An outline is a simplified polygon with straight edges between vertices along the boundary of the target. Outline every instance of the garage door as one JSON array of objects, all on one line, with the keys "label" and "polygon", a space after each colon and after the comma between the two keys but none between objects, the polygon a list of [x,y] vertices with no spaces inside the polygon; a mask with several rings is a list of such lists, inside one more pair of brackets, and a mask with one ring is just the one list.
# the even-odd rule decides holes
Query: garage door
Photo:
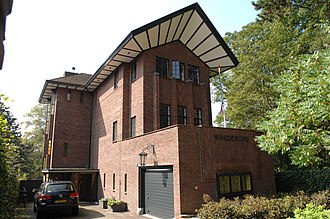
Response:
[{"label": "garage door", "polygon": [[145,185],[144,189],[145,213],[156,217],[165,219],[174,217],[174,207],[173,184],[173,173],[172,169],[166,168],[168,169],[146,169],[144,173],[144,179]]}]

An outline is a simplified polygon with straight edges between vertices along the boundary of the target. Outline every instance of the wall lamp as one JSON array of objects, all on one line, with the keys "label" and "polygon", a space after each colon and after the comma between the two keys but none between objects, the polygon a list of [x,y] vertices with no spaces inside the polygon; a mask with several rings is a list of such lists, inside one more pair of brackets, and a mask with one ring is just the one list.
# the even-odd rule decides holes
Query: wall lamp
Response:
[{"label": "wall lamp", "polygon": [[156,145],[152,144],[150,145],[149,145],[142,150],[139,154],[140,158],[140,164],[141,166],[145,166],[146,158],[148,154],[148,153],[152,153],[155,157],[157,162],[157,158],[155,150],[155,146]]}]

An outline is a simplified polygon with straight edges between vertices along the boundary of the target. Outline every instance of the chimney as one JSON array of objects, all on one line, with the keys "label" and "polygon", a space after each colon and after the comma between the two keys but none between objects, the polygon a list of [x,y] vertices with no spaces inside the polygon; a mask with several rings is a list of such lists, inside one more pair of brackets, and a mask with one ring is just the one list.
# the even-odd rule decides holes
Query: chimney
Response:
[{"label": "chimney", "polygon": [[66,70],[63,76],[66,77],[77,75],[78,73],[71,72],[67,71]]},{"label": "chimney", "polygon": [[75,67],[72,67],[72,72],[66,71],[65,70],[64,77],[66,77],[76,75],[78,74],[76,73],[75,72]]}]

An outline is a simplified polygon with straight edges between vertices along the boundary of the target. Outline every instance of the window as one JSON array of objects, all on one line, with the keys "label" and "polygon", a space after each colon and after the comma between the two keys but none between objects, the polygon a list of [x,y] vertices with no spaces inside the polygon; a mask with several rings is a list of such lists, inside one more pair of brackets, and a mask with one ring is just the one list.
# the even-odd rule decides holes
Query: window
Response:
[{"label": "window", "polygon": [[167,77],[168,75],[168,60],[166,59],[157,57],[156,60],[156,72],[157,72],[163,77]]},{"label": "window", "polygon": [[219,196],[226,195],[233,193],[235,195],[240,194],[244,194],[248,193],[253,190],[252,189],[251,178],[251,173],[232,173],[228,174],[217,174],[217,178],[218,192]]},{"label": "window", "polygon": [[106,173],[104,173],[103,179],[104,177],[103,184],[103,188],[107,187],[106,186]]},{"label": "window", "polygon": [[184,80],[184,63],[177,61],[173,61],[172,64],[172,77],[176,79]]},{"label": "window", "polygon": [[52,154],[51,153],[52,141],[50,138],[48,141],[48,155]]},{"label": "window", "polygon": [[116,89],[118,86],[118,72],[117,70],[114,74],[114,88]]},{"label": "window", "polygon": [[199,68],[195,66],[189,65],[188,66],[188,79],[192,81],[193,83],[197,83],[198,85],[199,81]]},{"label": "window", "polygon": [[71,92],[69,90],[67,93],[66,99],[67,101],[71,101]]},{"label": "window", "polygon": [[117,121],[113,122],[113,142],[116,142],[117,140]]},{"label": "window", "polygon": [[124,192],[127,192],[127,174],[125,174],[124,177]]},{"label": "window", "polygon": [[135,116],[131,118],[131,131],[130,135],[131,137],[135,137],[136,135],[136,117]]},{"label": "window", "polygon": [[170,105],[167,105],[161,104],[160,109],[160,128],[164,128],[165,127],[170,126],[171,122]]},{"label": "window", "polygon": [[194,109],[194,125],[197,126],[201,126],[202,124],[202,116],[201,109]]},{"label": "window", "polygon": [[131,66],[131,81],[132,81],[136,80],[136,62],[133,62]]},{"label": "window", "polygon": [[57,193],[65,191],[72,192],[74,191],[73,185],[70,183],[62,183],[60,184],[49,184],[47,187],[46,192],[49,193]]},{"label": "window", "polygon": [[115,173],[113,173],[113,190],[115,190],[115,180],[116,178]]},{"label": "window", "polygon": [[63,148],[63,156],[66,157],[67,157],[68,151],[68,143],[64,143]]},{"label": "window", "polygon": [[80,103],[83,103],[83,98],[84,94],[82,90],[80,93]]},{"label": "window", "polygon": [[187,111],[186,107],[178,106],[177,111],[177,116],[178,124],[188,125],[187,124]]},{"label": "window", "polygon": [[54,90],[52,90],[51,103],[51,110],[50,108],[51,112],[51,115],[54,115],[55,109],[56,95],[56,91]]}]

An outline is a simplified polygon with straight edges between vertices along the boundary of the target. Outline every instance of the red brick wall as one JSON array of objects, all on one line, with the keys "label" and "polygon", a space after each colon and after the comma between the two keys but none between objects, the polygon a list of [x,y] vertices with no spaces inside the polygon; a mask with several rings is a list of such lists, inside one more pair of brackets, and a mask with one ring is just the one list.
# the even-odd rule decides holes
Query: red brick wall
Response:
[{"label": "red brick wall", "polygon": [[[178,126],[172,126],[148,134],[111,144],[104,148],[103,153],[100,159],[101,166],[100,171],[101,180],[99,186],[99,198],[104,196],[107,197],[113,196],[128,202],[129,211],[136,212],[139,205],[139,190],[140,186],[139,181],[139,154],[147,145],[155,144],[156,157],[149,153],[147,157],[146,166],[152,166],[156,163],[160,166],[173,166],[174,202],[175,216],[178,218],[181,214],[196,213],[193,211],[201,206],[203,194],[208,194],[216,200],[217,194],[216,173],[245,172],[247,171],[252,173],[253,194],[270,194],[275,192],[274,178],[272,160],[268,157],[266,153],[262,152],[255,146],[254,138],[256,131],[227,129],[208,127]],[[243,142],[216,140],[214,135],[235,136],[242,136],[248,138],[248,142]],[[128,184],[128,191],[124,193],[124,180],[125,174],[127,174]],[[113,184],[112,177],[114,173],[116,175],[115,184],[115,189],[112,188]],[[104,173],[106,173],[106,183],[103,188],[104,178]]]},{"label": "red brick wall", "polygon": [[[183,106],[187,107],[188,120],[187,124],[193,125],[193,109],[198,108],[202,109],[203,125],[212,125],[211,110],[211,105],[209,83],[209,76],[208,67],[192,53],[180,42],[174,42],[143,52],[138,59],[143,59],[144,81],[143,79],[144,91],[144,115],[153,115],[153,120],[148,117],[144,117],[144,125],[145,133],[149,131],[155,130],[160,127],[159,122],[155,125],[155,121],[159,119],[159,104],[167,104],[171,105],[171,124],[177,124],[177,106]],[[185,81],[161,77],[158,75],[155,76],[156,68],[156,57],[164,58],[169,60],[169,73],[171,76],[172,70],[172,61],[179,61],[185,63]],[[188,65],[198,66],[200,73],[200,84],[195,84],[187,81],[188,75]],[[159,79],[155,79],[156,76]]]},{"label": "red brick wall", "polygon": [[[52,159],[51,168],[67,167],[65,168],[74,167],[89,167],[89,153],[90,139],[91,101],[92,99],[89,93],[81,91],[59,88],[56,90],[57,98],[55,109],[53,129],[53,134],[55,137],[53,141]],[[68,151],[66,157],[63,156],[64,143],[68,143]],[[67,93],[69,90],[71,94],[71,100],[67,102]],[[81,100],[81,92],[83,92],[82,103]]]},{"label": "red brick wall", "polygon": [[[272,163],[268,156],[257,149],[253,140],[255,132],[249,131],[215,128],[210,127],[211,123],[211,108],[208,69],[199,59],[192,54],[179,41],[146,51],[136,58],[137,66],[137,79],[131,83],[130,77],[131,69],[130,64],[123,64],[118,68],[119,76],[119,84],[117,89],[113,89],[113,73],[94,91],[92,129],[92,168],[99,168],[100,176],[98,191],[99,198],[112,196],[127,201],[131,211],[136,212],[138,207],[139,189],[139,153],[148,145],[155,144],[158,165],[173,165],[175,216],[179,217],[181,213],[191,213],[202,204],[202,195],[206,193],[216,198],[216,173],[220,172],[245,171],[252,171],[254,192],[259,193],[270,192],[274,190],[274,179],[272,169]],[[187,77],[188,63],[200,67],[200,85],[161,77],[155,73],[156,56],[169,59],[169,69],[171,73],[171,60],[177,60],[185,63],[185,71]],[[172,112],[172,124],[176,124],[176,106],[186,106],[188,113],[188,126],[174,126],[159,130],[159,103],[171,104]],[[214,134],[220,134],[227,135],[247,135],[250,140],[247,144],[241,144],[241,142],[221,141],[214,140]],[[193,126],[193,108],[202,108],[202,114],[203,128]],[[132,116],[136,116],[136,131],[137,137],[129,138],[130,120]],[[117,143],[112,143],[112,127],[115,120],[118,125]],[[128,191],[124,193],[124,179],[126,173],[128,178]],[[153,165],[155,157],[148,155],[147,165]],[[113,189],[113,174],[115,174],[115,189]]]},{"label": "red brick wall", "polygon": [[[261,152],[253,139],[257,135],[256,131],[228,129],[208,127],[184,127],[180,126],[179,131],[180,174],[181,210],[184,213],[193,213],[195,209],[200,207],[202,203],[202,198],[203,194],[209,194],[213,199],[217,199],[216,174],[221,173],[246,172],[251,172],[252,176],[252,185],[254,194],[270,194],[275,193],[275,183],[272,160],[265,152]],[[243,136],[249,142],[235,140],[234,136]],[[222,140],[220,136],[230,136],[228,140]],[[214,137],[218,134],[218,138]]]},{"label": "red brick wall", "polygon": [[[178,162],[178,149],[177,144],[178,140],[177,135],[177,127],[166,128],[159,132],[153,132],[148,134],[111,144],[103,148],[103,156],[100,157],[100,171],[101,181],[98,189],[99,193],[99,197],[115,197],[119,199],[127,201],[129,210],[133,212],[137,212],[139,196],[139,171],[140,159],[139,154],[147,145],[155,144],[156,157],[151,154],[147,155],[146,166],[153,166],[156,161],[161,165],[173,165],[173,168],[175,184],[177,185],[179,181]],[[179,196],[180,194],[179,187],[175,187],[175,196],[176,210],[178,213],[180,209]],[[127,192],[124,191],[124,179],[126,173],[128,182],[127,187]],[[113,174],[115,174],[115,188],[113,191]],[[104,172],[106,175],[106,183],[104,188]]]}]

